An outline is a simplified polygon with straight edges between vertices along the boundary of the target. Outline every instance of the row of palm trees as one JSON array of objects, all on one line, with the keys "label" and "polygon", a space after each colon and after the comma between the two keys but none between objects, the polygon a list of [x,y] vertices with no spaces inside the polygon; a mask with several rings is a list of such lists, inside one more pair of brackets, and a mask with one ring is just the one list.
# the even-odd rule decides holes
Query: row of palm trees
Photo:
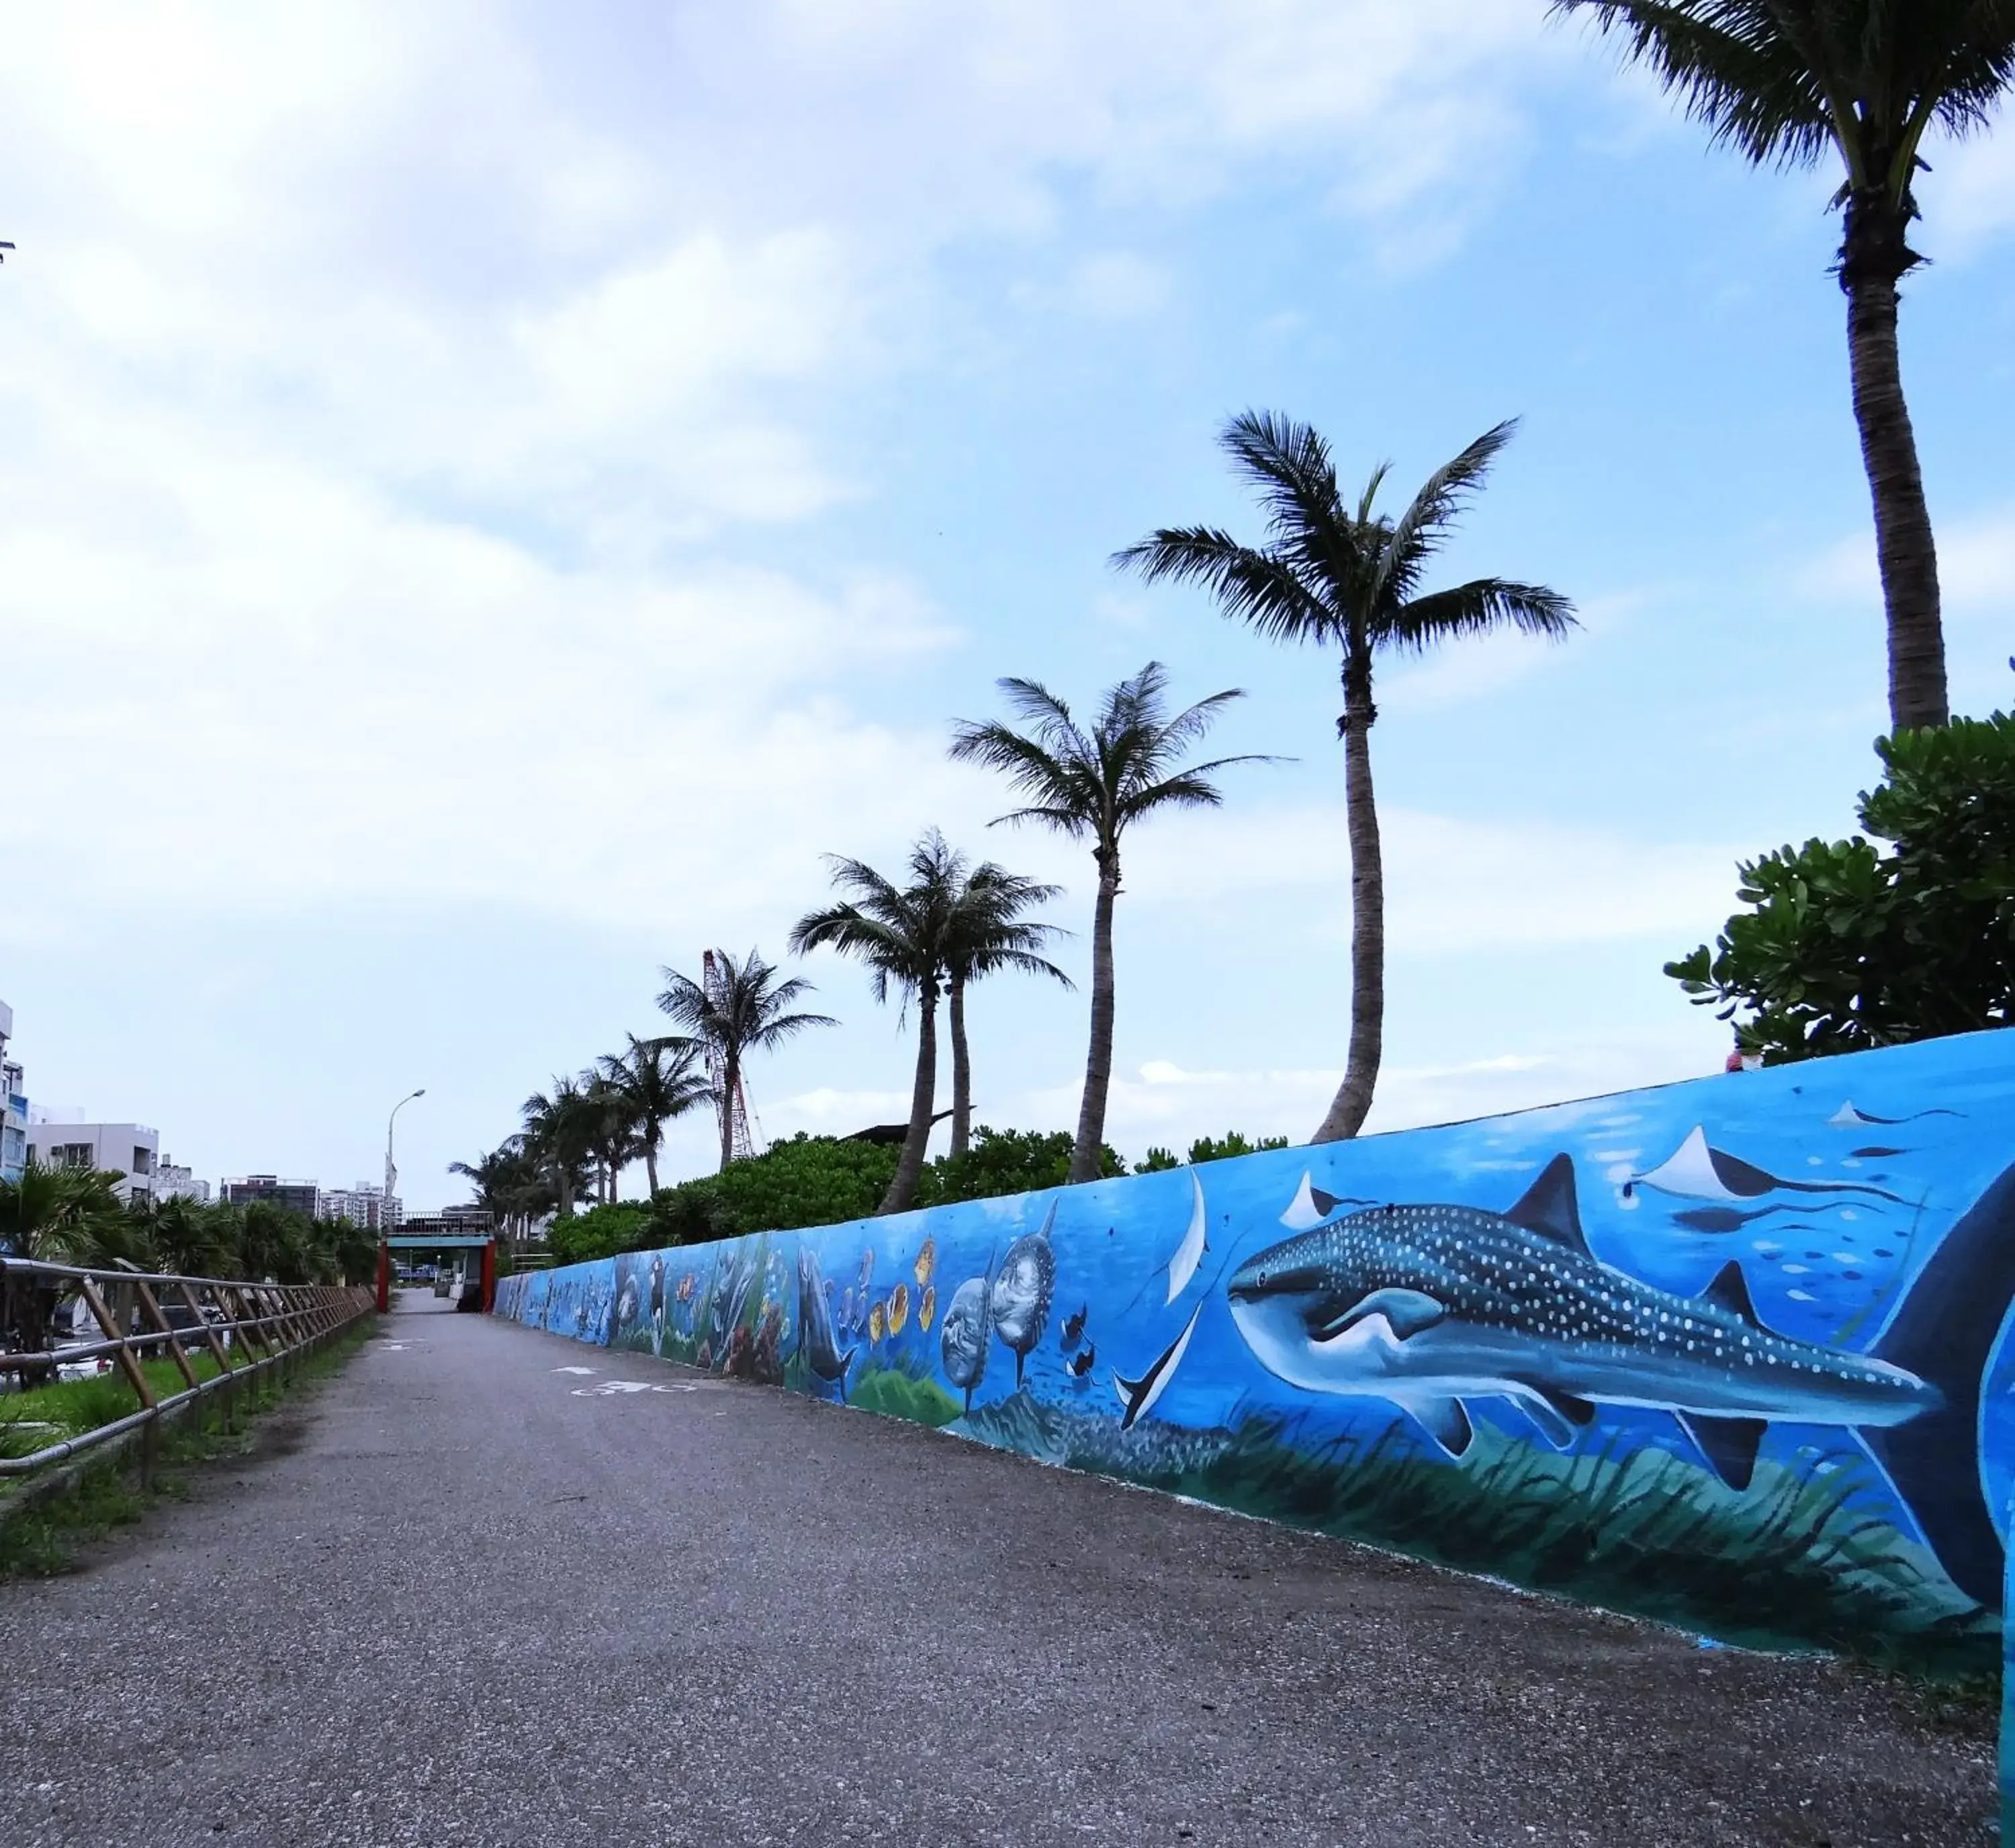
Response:
[{"label": "row of palm trees", "polygon": [[[1200,583],[1226,614],[1273,640],[1324,644],[1338,656],[1353,918],[1352,1020],[1345,1076],[1313,1140],[1355,1136],[1371,1107],[1382,1053],[1385,881],[1370,751],[1377,658],[1507,627],[1557,639],[1575,626],[1568,599],[1544,587],[1494,576],[1428,590],[1424,574],[1516,426],[1499,424],[1431,475],[1396,516],[1379,511],[1383,467],[1353,499],[1344,494],[1327,443],[1307,424],[1253,411],[1230,420],[1221,439],[1234,468],[1258,491],[1266,524],[1257,544],[1203,526],[1159,529],[1114,558],[1149,580]],[[1164,666],[1155,661],[1103,692],[1087,719],[1040,681],[1013,677],[998,683],[1009,717],[954,723],[949,755],[997,772],[1018,802],[997,823],[1042,827],[1089,845],[1095,872],[1088,1045],[1069,1179],[1100,1174],[1117,1014],[1113,927],[1128,831],[1162,811],[1219,806],[1224,770],[1277,759],[1250,752],[1197,761],[1193,752],[1242,691],[1228,688],[1176,708]],[[526,1100],[523,1130],[476,1164],[455,1164],[505,1220],[571,1213],[578,1195],[612,1202],[622,1167],[641,1157],[653,1193],[663,1125],[706,1102],[719,1111],[723,1166],[734,1156],[732,1108],[748,1058],[833,1020],[799,1007],[811,985],[763,960],[716,950],[711,980],[666,969],[659,1006],[680,1032],[641,1040]],[[939,1009],[945,1005],[952,1048],[952,1154],[966,1148],[972,1129],[972,1060],[964,1012],[968,989],[986,975],[1017,971],[1072,985],[1045,953],[1060,929],[1031,916],[1060,889],[957,852],[934,827],[918,840],[900,879],[848,856],[827,856],[837,899],[799,918],[788,935],[794,953],[828,949],[864,964],[876,999],[916,1008],[918,1047],[909,1121],[882,1211],[902,1211],[914,1197],[936,1113]]]}]

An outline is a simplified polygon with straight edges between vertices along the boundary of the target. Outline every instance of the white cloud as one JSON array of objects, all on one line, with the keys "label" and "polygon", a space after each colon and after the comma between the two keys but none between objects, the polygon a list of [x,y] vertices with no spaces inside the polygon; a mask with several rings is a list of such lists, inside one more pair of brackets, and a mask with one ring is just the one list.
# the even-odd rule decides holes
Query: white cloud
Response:
[{"label": "white cloud", "polygon": [[[1388,956],[1400,957],[1646,938],[1665,940],[1715,927],[1728,913],[1737,849],[1705,843],[1645,841],[1612,831],[1528,820],[1483,823],[1396,807],[1381,813]],[[1124,877],[1134,902],[1243,903],[1271,892],[1292,896],[1289,909],[1274,908],[1276,931],[1333,943],[1347,941],[1349,926],[1348,844],[1341,802],[1334,808],[1253,807],[1177,817],[1140,836],[1127,859]]]},{"label": "white cloud", "polygon": [[1917,190],[1927,215],[1927,225],[1921,236],[1941,255],[1949,249],[1955,259],[1970,257],[2015,227],[2015,122],[2005,109],[1997,123],[1987,132],[1934,152],[1935,174],[1921,182]]},{"label": "white cloud", "polygon": [[[2015,508],[2003,508],[1935,523],[1941,599],[1946,610],[1963,615],[2005,615],[2015,604]],[[1798,586],[1808,596],[1879,603],[1881,594],[1873,532],[1870,529],[1841,540],[1808,562],[1798,576]]]}]

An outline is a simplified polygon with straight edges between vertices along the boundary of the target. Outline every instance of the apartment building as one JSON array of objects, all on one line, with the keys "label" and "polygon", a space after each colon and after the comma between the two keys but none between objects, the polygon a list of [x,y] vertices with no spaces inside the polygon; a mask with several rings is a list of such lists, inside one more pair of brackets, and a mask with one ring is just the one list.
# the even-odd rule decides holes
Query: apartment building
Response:
[{"label": "apartment building", "polygon": [[317,1212],[319,1190],[314,1180],[283,1179],[271,1175],[254,1175],[224,1180],[221,1183],[221,1197],[225,1204],[239,1205],[264,1203],[313,1218]]},{"label": "apartment building", "polygon": [[316,1215],[326,1222],[347,1218],[359,1227],[380,1233],[400,1225],[404,1218],[400,1196],[391,1195],[388,1205],[383,1186],[360,1182],[353,1188],[321,1191]]},{"label": "apartment building", "polygon": [[52,1168],[92,1168],[117,1175],[113,1190],[121,1200],[149,1204],[155,1198],[156,1172],[159,1161],[159,1132],[153,1128],[131,1122],[111,1123],[56,1121],[35,1112],[26,1129],[28,1151],[40,1165]]},{"label": "apartment building", "polygon": [[0,1002],[0,1181],[18,1181],[26,1161],[27,1150],[28,1107],[22,1066],[9,1054],[8,1047],[14,1033],[12,1007]]},{"label": "apartment building", "polygon": [[156,1168],[155,1198],[160,1203],[179,1198],[207,1205],[211,1199],[211,1183],[207,1180],[196,1179],[190,1167],[173,1164],[171,1158],[164,1156]]}]

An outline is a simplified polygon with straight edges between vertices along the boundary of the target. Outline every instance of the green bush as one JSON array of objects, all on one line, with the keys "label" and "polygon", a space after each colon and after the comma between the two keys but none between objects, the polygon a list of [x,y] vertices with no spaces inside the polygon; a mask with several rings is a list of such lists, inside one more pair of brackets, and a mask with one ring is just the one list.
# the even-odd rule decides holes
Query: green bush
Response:
[{"label": "green bush", "polygon": [[555,1264],[569,1264],[607,1257],[659,1241],[648,1236],[652,1209],[640,1203],[598,1205],[582,1214],[555,1221],[548,1233],[548,1245]]},{"label": "green bush", "polygon": [[1255,1143],[1248,1141],[1241,1132],[1230,1131],[1222,1138],[1200,1137],[1191,1143],[1188,1154],[1189,1163],[1194,1164],[1285,1148],[1291,1145],[1286,1136],[1263,1137]]},{"label": "green bush", "polygon": [[1831,844],[1817,839],[1740,865],[1738,897],[1752,910],[1729,918],[1711,952],[1704,946],[1665,967],[1695,1002],[1735,1018],[1739,1042],[1774,1064],[2015,1023],[2015,720],[1999,714],[1878,741],[1886,781],[1860,798],[1859,818],[1869,834],[1895,845],[1885,853],[1861,836]]},{"label": "green bush", "polygon": [[[1062,1186],[1066,1182],[1074,1138],[1067,1132],[998,1131],[983,1125],[975,1129],[969,1150],[961,1156],[941,1157],[926,1166],[918,1190],[918,1205],[932,1206]],[[1108,1177],[1126,1174],[1126,1164],[1108,1146],[1103,1150],[1102,1173]]]}]

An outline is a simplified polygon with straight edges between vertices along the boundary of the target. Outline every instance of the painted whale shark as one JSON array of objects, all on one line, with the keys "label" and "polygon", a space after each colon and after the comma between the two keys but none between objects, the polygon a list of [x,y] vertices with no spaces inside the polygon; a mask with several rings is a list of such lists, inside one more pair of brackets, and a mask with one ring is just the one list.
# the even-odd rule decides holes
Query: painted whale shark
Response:
[{"label": "painted whale shark", "polygon": [[1637,1280],[1594,1257],[1580,1227],[1572,1161],[1561,1154],[1506,1213],[1453,1205],[1390,1205],[1347,1215],[1277,1243],[1239,1266],[1226,1286],[1233,1322],[1260,1365],[1288,1383],[1313,1392],[1382,1398],[1410,1414],[1449,1455],[1463,1454],[1474,1434],[1465,1401],[1509,1399],[1563,1446],[1602,1405],[1655,1408],[1673,1413],[1713,1469],[1733,1488],[1747,1487],[1762,1434],[1771,1421],[1853,1429],[1884,1466],[1955,1583],[1984,1605],[2000,1606],[2001,1546],[1980,1489],[1976,1434],[1981,1376],[2015,1284],[2015,1168],[2007,1172],[1947,1234],[1870,1354],[1845,1352],[1777,1333],[1758,1318],[1738,1264],[1725,1264],[1699,1297],[1683,1297]]}]

